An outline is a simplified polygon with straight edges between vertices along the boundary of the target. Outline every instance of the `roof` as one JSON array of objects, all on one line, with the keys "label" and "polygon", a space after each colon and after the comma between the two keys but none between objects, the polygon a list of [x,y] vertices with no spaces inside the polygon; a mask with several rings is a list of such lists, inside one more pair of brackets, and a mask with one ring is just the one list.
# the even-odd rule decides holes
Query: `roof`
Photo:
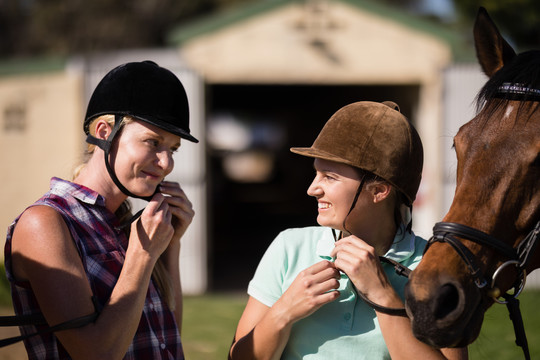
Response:
[{"label": "roof", "polygon": [[[330,2],[340,2],[352,5],[362,10],[391,20],[413,29],[436,37],[448,44],[451,48],[454,61],[461,62],[476,61],[473,47],[466,43],[465,38],[460,32],[446,25],[422,17],[409,14],[401,9],[372,0],[334,0]],[[184,24],[180,24],[171,30],[168,37],[168,42],[172,45],[180,47],[185,43],[203,35],[218,31],[232,25],[287,5],[300,2],[292,0],[264,0],[240,5],[233,6],[222,11],[207,15]]]},{"label": "roof", "polygon": [[27,74],[39,74],[47,72],[62,71],[65,69],[68,60],[64,57],[32,57],[30,58],[13,58],[0,60],[0,76]]}]

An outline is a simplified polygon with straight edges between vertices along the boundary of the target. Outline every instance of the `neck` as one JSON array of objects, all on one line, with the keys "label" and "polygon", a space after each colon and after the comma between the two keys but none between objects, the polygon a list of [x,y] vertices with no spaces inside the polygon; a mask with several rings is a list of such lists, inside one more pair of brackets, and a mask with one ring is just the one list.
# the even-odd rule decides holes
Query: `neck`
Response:
[{"label": "neck", "polygon": [[105,205],[108,210],[115,213],[123,202],[127,199],[127,195],[123,194],[114,183],[108,174],[103,161],[103,156],[102,152],[99,160],[99,154],[94,153],[89,161],[74,180],[74,182],[89,188],[99,193],[105,200]]},{"label": "neck", "polygon": [[394,218],[393,212],[390,208],[376,205],[383,205],[381,204],[377,204],[362,216],[362,223],[356,223],[355,226],[351,226],[351,230],[353,234],[375,248],[376,253],[378,256],[382,256],[388,251],[392,244],[396,234],[397,230]]}]

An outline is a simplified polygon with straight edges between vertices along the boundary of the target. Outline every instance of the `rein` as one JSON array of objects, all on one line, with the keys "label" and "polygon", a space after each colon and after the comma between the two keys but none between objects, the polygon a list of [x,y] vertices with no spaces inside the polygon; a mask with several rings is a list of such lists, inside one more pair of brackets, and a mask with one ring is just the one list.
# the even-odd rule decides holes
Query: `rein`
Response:
[{"label": "rein", "polygon": [[[357,294],[361,297],[364,302],[378,312],[390,315],[397,316],[408,317],[405,308],[395,308],[385,307],[377,304],[368,299],[362,292],[356,291]],[[397,274],[408,278],[411,270],[398,262],[390,259],[383,256],[379,256],[379,260],[394,266],[394,269]]]},{"label": "rein", "polygon": [[82,327],[96,321],[100,313],[100,306],[96,298],[92,296],[92,300],[95,310],[93,313],[66,321],[53,326],[49,326],[44,316],[40,313],[25,315],[4,316],[0,316],[0,327],[21,326],[25,326],[32,325],[36,326],[41,325],[47,326],[46,328],[30,333],[28,333],[0,340],[0,348],[22,341],[37,335],[41,335],[60,331]]},{"label": "rein", "polygon": [[[434,242],[448,243],[457,253],[464,262],[475,281],[476,286],[480,289],[486,289],[488,296],[498,303],[506,304],[513,324],[516,337],[516,345],[522,347],[526,360],[530,359],[526,335],[524,329],[522,317],[519,308],[519,302],[517,298],[525,286],[526,276],[526,266],[538,243],[540,232],[540,220],[524,239],[518,244],[517,248],[513,248],[496,238],[479,230],[460,224],[449,222],[440,222],[435,225],[433,231],[433,236],[425,247],[424,254]],[[465,239],[481,245],[489,247],[509,259],[498,267],[492,276],[489,287],[486,278],[477,264],[476,258],[472,253],[458,238]],[[514,283],[514,294],[505,293],[501,296],[505,299],[500,301],[500,291],[496,286],[496,279],[503,269],[513,264],[520,274]]]},{"label": "rein", "polygon": [[[373,302],[366,297],[363,293],[359,291],[353,286],[353,291],[368,305],[378,312],[390,315],[397,316],[408,317],[407,313],[405,308],[392,308],[379,305]],[[379,256],[380,262],[384,262],[393,266],[395,271],[399,276],[403,276],[408,278],[411,271],[410,269],[396,261],[383,256]],[[334,228],[332,231],[335,240],[336,242],[338,238]]]}]

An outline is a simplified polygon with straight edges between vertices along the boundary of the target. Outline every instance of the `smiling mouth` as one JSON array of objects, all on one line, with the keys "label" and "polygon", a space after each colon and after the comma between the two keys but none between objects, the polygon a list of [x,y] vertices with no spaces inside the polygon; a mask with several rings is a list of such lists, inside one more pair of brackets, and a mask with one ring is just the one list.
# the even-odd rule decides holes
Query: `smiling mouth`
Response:
[{"label": "smiling mouth", "polygon": [[161,178],[161,175],[148,172],[143,171],[142,173],[149,177],[158,179]]},{"label": "smiling mouth", "polygon": [[321,209],[327,209],[332,207],[332,205],[328,203],[324,203],[320,202],[318,204],[318,208]]}]

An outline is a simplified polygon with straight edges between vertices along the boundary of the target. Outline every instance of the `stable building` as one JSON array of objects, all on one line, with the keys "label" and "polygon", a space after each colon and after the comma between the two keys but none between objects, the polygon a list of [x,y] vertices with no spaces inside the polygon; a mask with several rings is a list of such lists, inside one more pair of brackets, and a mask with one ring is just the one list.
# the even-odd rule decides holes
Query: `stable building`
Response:
[{"label": "stable building", "polygon": [[[409,16],[395,9],[365,0],[322,0],[290,1],[277,0],[244,5],[180,26],[170,33],[171,48],[165,49],[145,49],[62,59],[49,64],[40,60],[30,64],[0,63],[0,163],[3,167],[0,214],[0,226],[5,229],[13,218],[48,189],[50,176],[69,178],[85,147],[82,120],[91,91],[106,72],[122,62],[150,59],[174,71],[185,85],[190,102],[192,132],[202,143],[184,144],[177,154],[175,172],[170,178],[180,182],[194,203],[196,216],[183,241],[181,274],[185,293],[196,294],[211,290],[245,290],[259,260],[273,238],[284,228],[316,225],[317,203],[305,193],[313,177],[312,161],[289,152],[291,146],[310,146],[327,119],[342,106],[355,101],[394,101],[415,125],[423,140],[425,155],[423,180],[414,209],[414,230],[428,237],[433,224],[441,219],[447,205],[445,160],[448,156],[441,145],[441,135],[446,133],[447,73],[457,59],[471,59],[472,48],[463,48],[458,35],[432,23]],[[135,202],[137,208],[145,203]]]}]

